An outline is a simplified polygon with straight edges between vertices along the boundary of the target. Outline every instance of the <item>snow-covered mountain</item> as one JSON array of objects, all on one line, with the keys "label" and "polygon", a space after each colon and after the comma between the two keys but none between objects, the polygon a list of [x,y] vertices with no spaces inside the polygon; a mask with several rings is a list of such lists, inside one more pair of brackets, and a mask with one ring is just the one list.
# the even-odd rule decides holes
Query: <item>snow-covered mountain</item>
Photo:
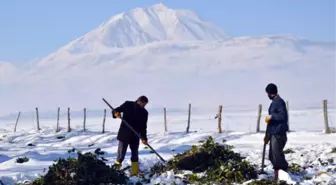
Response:
[{"label": "snow-covered mountain", "polygon": [[127,12],[124,12],[114,16],[94,30],[70,43],[65,48],[71,53],[93,52],[97,49],[102,46],[111,48],[112,47],[120,48],[137,46],[158,41],[169,40],[181,41],[208,40],[213,40],[224,39],[229,37],[226,33],[216,26],[211,23],[204,21],[191,11],[185,10],[174,10],[169,8],[160,2],[150,7],[133,9]]},{"label": "snow-covered mountain", "polygon": [[203,20],[190,10],[176,10],[169,8],[161,2],[150,7],[136,8],[126,12],[121,13],[112,17],[97,28],[78,38],[61,48],[56,52],[41,60],[38,64],[38,66],[48,65],[49,61],[54,60],[54,56],[60,56],[77,55],[105,51],[110,52],[111,49],[122,49],[131,47],[142,46],[149,43],[164,41],[173,41],[177,42],[186,41],[209,41],[226,39],[230,37],[221,28],[209,22]]},{"label": "snow-covered mountain", "polygon": [[[100,108],[104,106],[101,101],[101,97],[106,97],[116,104],[120,103],[124,100],[134,98],[145,93],[150,99],[150,106],[155,107],[165,106],[182,108],[191,101],[195,106],[204,107],[216,107],[220,103],[227,105],[239,105],[245,108],[249,106],[255,108],[258,103],[269,103],[264,91],[265,85],[271,81],[279,85],[280,94],[295,105],[310,106],[316,103],[320,104],[322,99],[327,99],[331,102],[335,102],[335,42],[316,42],[290,35],[270,35],[255,37],[230,37],[221,29],[208,22],[204,21],[192,12],[187,10],[173,10],[160,3],[146,8],[138,8],[116,15],[96,29],[81,37],[76,39],[53,53],[34,63],[24,70],[16,73],[16,86],[7,85],[2,87],[0,100],[4,106],[0,111],[31,109],[38,106],[53,110],[57,106],[69,106],[80,109],[83,107]],[[12,104],[12,98],[25,103],[18,105]]]}]

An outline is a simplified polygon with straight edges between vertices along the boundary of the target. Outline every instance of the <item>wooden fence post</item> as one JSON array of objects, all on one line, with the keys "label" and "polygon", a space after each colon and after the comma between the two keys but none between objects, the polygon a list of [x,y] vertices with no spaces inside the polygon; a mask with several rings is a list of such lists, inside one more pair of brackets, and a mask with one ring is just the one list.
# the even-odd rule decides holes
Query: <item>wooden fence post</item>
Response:
[{"label": "wooden fence post", "polygon": [[36,106],[36,112],[37,126],[37,130],[40,130],[39,119],[38,109]]},{"label": "wooden fence post", "polygon": [[104,109],[104,113],[103,122],[102,129],[102,133],[105,133],[105,127],[106,113],[106,109]]},{"label": "wooden fence post", "polygon": [[218,113],[217,117],[218,115],[218,129],[219,133],[222,133],[222,128],[221,124],[222,120],[222,105],[219,105]]},{"label": "wooden fence post", "polygon": [[323,106],[324,118],[324,122],[325,132],[326,134],[330,134],[330,129],[328,123],[328,115],[327,104],[327,100],[323,100]]},{"label": "wooden fence post", "polygon": [[256,131],[257,133],[260,132],[260,123],[262,112],[262,104],[259,104],[258,107],[258,115],[257,122]]},{"label": "wooden fence post", "polygon": [[289,123],[289,103],[290,102],[286,101],[286,107],[288,118],[287,124],[288,126],[288,132],[290,132]]},{"label": "wooden fence post", "polygon": [[16,120],[15,129],[14,127],[14,132],[16,132],[17,125],[19,120],[20,115],[20,111],[18,114],[18,116]]},{"label": "wooden fence post", "polygon": [[188,115],[188,123],[186,131],[186,133],[189,133],[190,124],[190,120],[191,108],[191,104],[189,104]]},{"label": "wooden fence post", "polygon": [[166,113],[166,109],[164,106],[164,124],[165,134],[167,131],[167,124]]},{"label": "wooden fence post", "polygon": [[57,132],[61,131],[59,129],[59,119],[60,113],[60,109],[58,106],[57,117],[57,121],[56,132]]},{"label": "wooden fence post", "polygon": [[86,108],[84,108],[84,116],[83,127],[84,133],[86,130]]},{"label": "wooden fence post", "polygon": [[68,121],[68,132],[71,132],[70,121],[70,107],[68,107],[68,113],[67,111]]}]

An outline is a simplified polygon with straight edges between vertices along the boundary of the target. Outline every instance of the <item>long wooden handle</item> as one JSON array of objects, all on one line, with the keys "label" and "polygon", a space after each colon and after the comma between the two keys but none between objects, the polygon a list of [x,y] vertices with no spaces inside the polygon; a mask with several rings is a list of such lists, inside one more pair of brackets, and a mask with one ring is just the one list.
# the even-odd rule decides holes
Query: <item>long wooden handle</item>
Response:
[{"label": "long wooden handle", "polygon": [[264,167],[265,153],[266,147],[266,143],[264,142],[263,150],[262,157],[261,171],[263,174],[264,172]]}]

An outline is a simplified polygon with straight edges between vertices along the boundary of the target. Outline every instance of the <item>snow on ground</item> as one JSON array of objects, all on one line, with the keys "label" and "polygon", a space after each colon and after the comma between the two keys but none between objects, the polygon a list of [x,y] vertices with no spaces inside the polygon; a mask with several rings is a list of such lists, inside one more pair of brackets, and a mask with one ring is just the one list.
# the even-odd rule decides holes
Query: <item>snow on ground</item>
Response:
[{"label": "snow on ground", "polygon": [[[55,126],[56,120],[40,120],[42,130],[36,132],[36,125],[30,120],[21,120],[18,125],[18,131],[13,133],[14,123],[1,121],[2,128],[0,134],[0,180],[4,183],[9,185],[26,180],[32,180],[45,173],[54,160],[60,157],[65,158],[76,154],[69,154],[68,150],[74,147],[83,152],[93,151],[99,147],[107,153],[103,157],[108,159],[107,163],[112,164],[116,158],[117,144],[116,136],[120,120],[113,120],[108,116],[106,122],[106,133],[101,133],[102,118],[87,118],[87,132],[82,131],[83,119],[71,119],[73,131],[69,133],[66,130],[66,119],[61,118],[60,123],[62,130],[55,134]],[[168,160],[176,154],[188,149],[199,141],[211,136],[220,143],[225,138],[228,144],[235,146],[234,150],[240,153],[253,163],[260,166],[262,157],[263,139],[264,133],[255,133],[256,113],[247,112],[225,114],[223,118],[223,128],[225,132],[221,134],[217,133],[217,121],[212,114],[192,115],[190,133],[185,133],[187,118],[187,114],[168,114],[168,133],[164,133],[163,115],[152,115],[149,120],[148,129],[150,143],[164,159]],[[285,154],[289,164],[295,163],[307,168],[306,180],[299,179],[303,176],[291,176],[292,181],[301,181],[301,184],[315,184],[320,181],[326,181],[335,182],[336,176],[336,163],[326,165],[320,164],[329,160],[336,159],[336,153],[330,153],[332,148],[336,147],[336,134],[323,134],[323,113],[318,110],[290,111],[290,125],[292,132],[288,133],[288,142],[285,149],[292,149],[294,153]],[[160,159],[142,144],[140,150],[140,162],[142,168],[149,168]],[[267,147],[265,162],[267,166],[265,169],[269,176],[272,176],[272,168],[268,160],[268,149]],[[153,185],[164,179],[171,179],[168,173],[160,177],[150,179]],[[330,121],[331,127],[335,122],[335,110],[329,110]],[[28,163],[16,163],[17,157],[29,157]],[[130,151],[128,152],[123,166],[130,165]],[[264,118],[267,113],[263,113],[261,124],[261,130],[265,130]],[[286,174],[281,172],[280,175],[282,179],[286,179]],[[65,136],[59,140],[58,136]],[[26,146],[31,143],[34,146]],[[261,179],[267,176],[260,176]]]}]

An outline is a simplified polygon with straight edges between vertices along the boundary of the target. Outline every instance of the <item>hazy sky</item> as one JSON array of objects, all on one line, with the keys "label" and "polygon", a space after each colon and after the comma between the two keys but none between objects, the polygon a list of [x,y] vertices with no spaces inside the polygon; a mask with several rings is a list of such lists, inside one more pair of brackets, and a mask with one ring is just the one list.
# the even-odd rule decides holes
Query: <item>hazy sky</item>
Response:
[{"label": "hazy sky", "polygon": [[[4,0],[0,2],[0,61],[5,61],[17,63],[28,61],[47,55],[76,38],[95,28],[115,14],[132,9],[131,8],[148,6],[160,2],[153,0],[124,0],[120,1],[104,0],[95,1],[89,0],[59,0],[55,1],[37,0],[32,1]],[[329,41],[335,41],[335,0],[325,0],[321,1],[315,0],[279,0],[275,1],[265,0],[258,0],[254,1],[246,0],[213,0],[209,1],[181,0],[163,0],[162,2],[171,8],[189,9],[193,11],[204,19],[211,21],[223,28],[226,32],[233,36],[237,36],[275,34],[293,34],[302,37],[314,40]]]}]

